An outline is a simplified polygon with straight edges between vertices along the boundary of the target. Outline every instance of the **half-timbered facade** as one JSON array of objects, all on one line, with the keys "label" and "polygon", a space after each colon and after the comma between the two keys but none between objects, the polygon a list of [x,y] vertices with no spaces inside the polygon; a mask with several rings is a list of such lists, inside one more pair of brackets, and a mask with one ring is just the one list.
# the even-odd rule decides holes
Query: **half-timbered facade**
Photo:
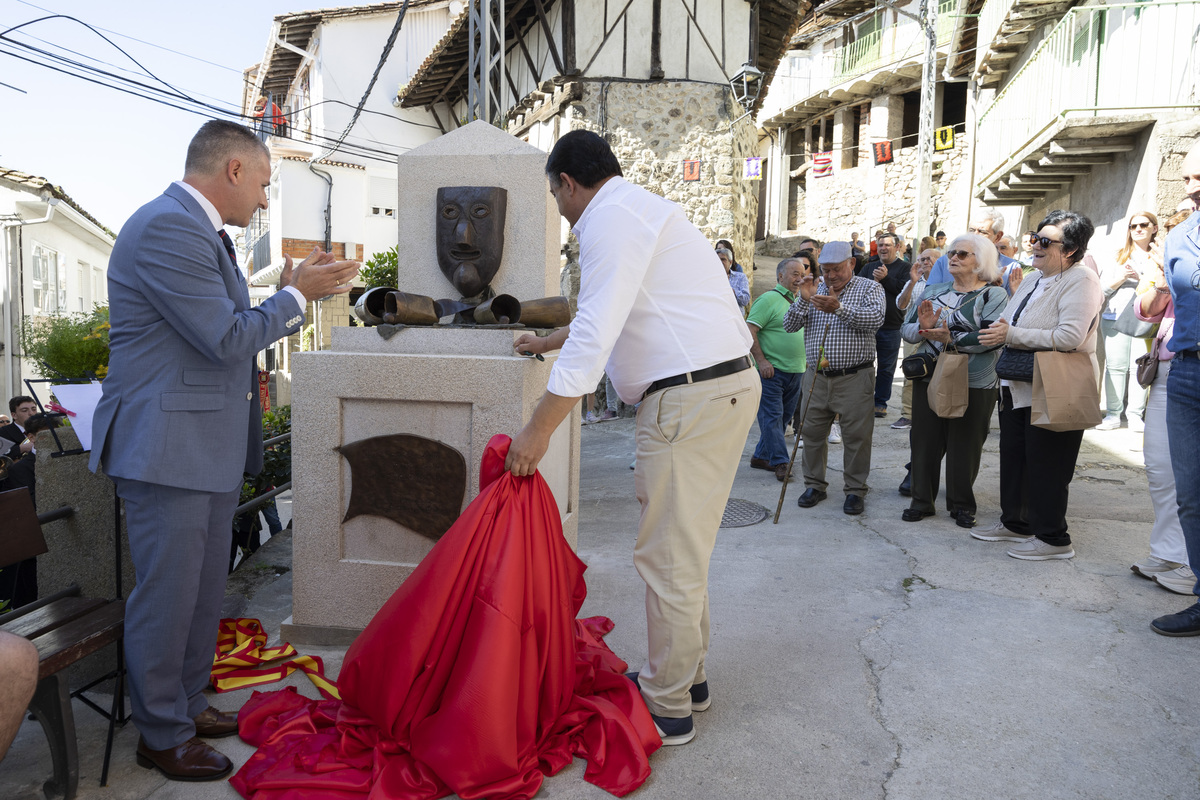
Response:
[{"label": "half-timbered facade", "polygon": [[[760,181],[747,178],[746,159],[758,155],[757,132],[747,111],[758,106],[758,98],[749,97],[745,107],[734,98],[730,82],[748,64],[769,80],[807,2],[798,0],[504,0],[503,67],[490,75],[500,106],[493,120],[511,133],[547,151],[567,129],[593,129],[610,141],[628,179],[679,203],[710,238],[730,238],[741,262],[751,264]],[[426,108],[446,130],[464,124],[470,117],[470,43],[468,14],[464,11],[397,97],[402,108]]]}]

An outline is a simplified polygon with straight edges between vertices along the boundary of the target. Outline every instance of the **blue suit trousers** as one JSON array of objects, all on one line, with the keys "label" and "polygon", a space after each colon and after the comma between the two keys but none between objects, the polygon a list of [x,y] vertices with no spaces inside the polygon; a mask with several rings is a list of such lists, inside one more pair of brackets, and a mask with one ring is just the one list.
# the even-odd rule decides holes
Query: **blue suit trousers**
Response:
[{"label": "blue suit trousers", "polygon": [[203,492],[114,477],[119,497],[124,501],[129,543],[138,581],[126,604],[124,643],[133,720],[149,748],[159,750],[176,747],[195,735],[194,718],[209,706],[203,691],[209,683],[225,590],[232,533],[232,516],[239,498],[240,488],[225,492]]}]

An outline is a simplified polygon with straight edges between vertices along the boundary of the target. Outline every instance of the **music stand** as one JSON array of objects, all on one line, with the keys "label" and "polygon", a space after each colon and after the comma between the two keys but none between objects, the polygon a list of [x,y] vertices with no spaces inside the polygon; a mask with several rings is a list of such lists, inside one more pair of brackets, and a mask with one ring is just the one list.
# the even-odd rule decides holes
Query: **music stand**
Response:
[{"label": "music stand", "polygon": [[[131,719],[124,711],[124,682],[125,672],[122,642],[117,649],[117,665],[115,670],[76,690],[72,695],[109,720],[123,725]],[[114,510],[114,595],[116,600],[123,600],[123,571],[122,567],[123,551],[121,539],[121,502],[113,482]],[[113,712],[107,711],[82,694],[83,692],[110,678],[115,678]],[[92,379],[43,379],[25,379],[24,382],[40,411],[46,410],[32,384],[90,383]],[[49,429],[58,449],[49,456],[54,458],[89,454],[90,450],[78,448],[69,451],[64,449],[54,427]],[[113,739],[113,728],[110,724],[100,785],[106,787],[108,769]]]}]

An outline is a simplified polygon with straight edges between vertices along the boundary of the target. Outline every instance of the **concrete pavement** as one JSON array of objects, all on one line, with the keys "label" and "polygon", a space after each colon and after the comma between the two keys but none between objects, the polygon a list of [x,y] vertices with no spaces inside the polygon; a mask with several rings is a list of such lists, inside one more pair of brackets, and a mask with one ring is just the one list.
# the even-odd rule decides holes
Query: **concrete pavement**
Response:
[{"label": "concrete pavement", "polygon": [[[779,522],[722,530],[711,568],[712,646],[707,663],[714,705],[696,718],[697,738],[685,747],[665,748],[651,758],[653,775],[634,797],[698,800],[744,797],[825,798],[1194,798],[1200,795],[1200,702],[1185,686],[1200,651],[1200,640],[1163,638],[1147,626],[1152,617],[1182,609],[1194,599],[1168,592],[1130,572],[1129,565],[1146,554],[1152,514],[1139,452],[1141,435],[1125,431],[1087,432],[1071,494],[1070,521],[1077,557],[1069,561],[1023,562],[1005,556],[1006,544],[975,541],[944,514],[911,524],[899,518],[908,501],[896,493],[907,457],[907,433],[887,427],[898,416],[899,381],[888,418],[876,420],[873,470],[864,515],[850,518],[841,512],[841,446],[830,446],[830,499],[809,510],[796,507],[802,481],[791,483]],[[579,553],[588,564],[586,614],[606,614],[617,623],[607,642],[636,669],[645,655],[644,589],[630,562],[638,515],[632,480],[633,420],[620,420],[584,427]],[[110,786],[97,789],[104,729],[100,717],[76,703],[82,765],[81,798],[234,798],[229,784],[177,784],[135,766],[136,731],[130,725],[118,733]],[[248,566],[264,578],[251,587],[244,615],[260,617],[274,635],[290,609],[290,539],[273,539]],[[33,799],[51,767],[45,741],[36,723],[27,722],[0,772],[0,798]],[[774,510],[781,486],[772,474],[747,467],[758,430],[752,430],[732,494]],[[998,516],[998,432],[993,429],[976,486],[983,525]],[[609,796],[582,780],[583,764],[579,761],[544,783],[543,797],[600,798]],[[252,752],[236,737],[217,744],[240,765]],[[336,674],[342,650],[306,647]],[[237,708],[248,695],[246,691],[214,696],[218,708]],[[285,684],[312,695],[308,680],[293,675]]]}]

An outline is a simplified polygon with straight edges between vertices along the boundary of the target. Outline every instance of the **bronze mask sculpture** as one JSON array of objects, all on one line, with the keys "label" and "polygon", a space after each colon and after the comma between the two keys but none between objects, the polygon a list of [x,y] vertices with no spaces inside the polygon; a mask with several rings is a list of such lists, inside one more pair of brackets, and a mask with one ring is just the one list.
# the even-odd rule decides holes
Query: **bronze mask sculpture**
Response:
[{"label": "bronze mask sculpture", "polygon": [[507,197],[507,190],[499,187],[442,187],[437,190],[437,211],[436,240],[438,264],[443,274],[465,298],[479,297],[488,288],[500,265],[503,252]]}]

